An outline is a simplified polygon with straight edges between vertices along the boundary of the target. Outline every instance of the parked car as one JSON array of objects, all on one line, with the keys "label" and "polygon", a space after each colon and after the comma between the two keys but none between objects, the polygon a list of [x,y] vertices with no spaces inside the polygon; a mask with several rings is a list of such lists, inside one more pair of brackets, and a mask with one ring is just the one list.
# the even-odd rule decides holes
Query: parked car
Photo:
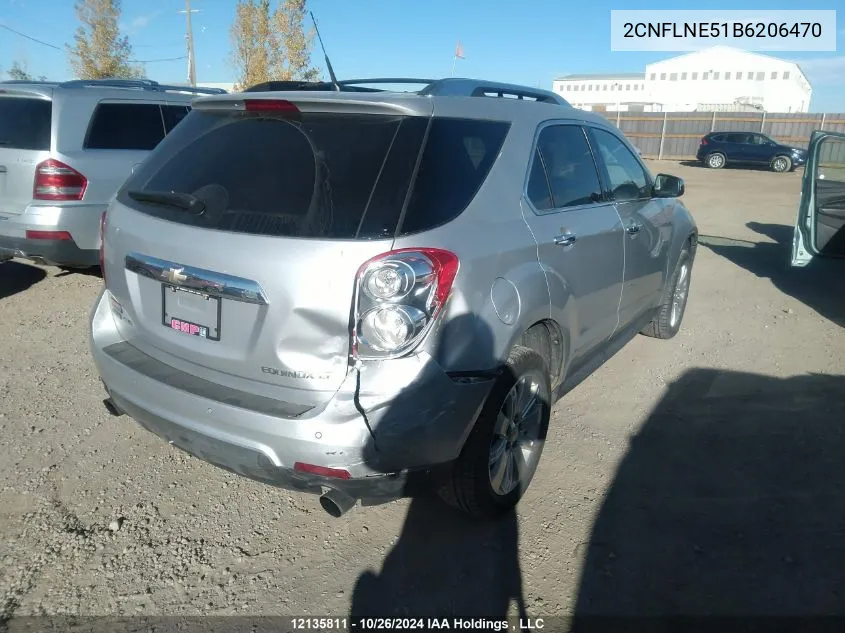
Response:
[{"label": "parked car", "polygon": [[806,266],[816,257],[845,257],[845,171],[845,134],[820,130],[816,130],[811,135],[808,150],[808,161],[803,176],[802,191],[794,233],[791,265],[801,267]]},{"label": "parked car", "polygon": [[702,137],[696,156],[698,161],[710,168],[718,169],[730,164],[744,165],[767,166],[775,172],[788,172],[805,164],[807,156],[806,150],[781,144],[764,134],[748,132],[712,132]]},{"label": "parked car", "polygon": [[100,218],[105,207],[132,170],[189,111],[191,100],[199,94],[221,94],[224,90],[162,85],[150,80],[77,80],[65,82],[0,81],[0,260],[15,257],[72,268],[96,266],[98,262]]},{"label": "parked car", "polygon": [[338,517],[357,503],[402,498],[419,479],[438,489],[445,500],[474,517],[492,517],[515,506],[531,482],[543,449],[552,404],[638,333],[667,340],[678,332],[684,313],[697,241],[696,222],[680,200],[684,182],[665,173],[653,177],[624,136],[600,115],[579,111],[553,93],[520,86],[462,79],[434,80],[417,92],[335,92],[322,84],[286,92],[254,92],[196,99],[191,113],[126,181],[103,217],[104,288],[92,309],[90,328],[92,354],[107,392],[106,407],[115,415],[127,414],[172,444],[221,467],[278,486],[320,494],[322,508]]}]

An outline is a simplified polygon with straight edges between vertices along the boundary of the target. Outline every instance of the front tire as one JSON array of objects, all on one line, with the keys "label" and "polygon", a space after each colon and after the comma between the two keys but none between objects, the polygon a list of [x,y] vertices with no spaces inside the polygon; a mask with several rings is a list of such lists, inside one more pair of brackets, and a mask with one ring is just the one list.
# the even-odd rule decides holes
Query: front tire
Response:
[{"label": "front tire", "polygon": [[792,170],[792,162],[790,158],[786,156],[776,156],[772,161],[770,166],[773,171],[779,173],[783,173],[788,172]]},{"label": "front tire", "polygon": [[681,252],[670,282],[666,287],[657,313],[652,321],[640,332],[644,335],[661,339],[671,339],[678,333],[685,311],[690,284],[693,259],[688,243]]},{"label": "front tire", "polygon": [[504,370],[497,379],[457,461],[453,465],[450,478],[439,491],[441,498],[449,504],[476,519],[493,519],[513,509],[522,497],[532,480],[542,453],[550,419],[551,401],[550,372],[544,358],[533,349],[517,346],[511,352]]}]

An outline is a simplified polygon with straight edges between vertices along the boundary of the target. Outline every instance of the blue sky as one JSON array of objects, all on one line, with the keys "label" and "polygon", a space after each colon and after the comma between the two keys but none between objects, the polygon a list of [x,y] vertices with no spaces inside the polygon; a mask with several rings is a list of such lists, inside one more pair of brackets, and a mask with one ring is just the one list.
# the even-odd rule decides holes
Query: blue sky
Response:
[{"label": "blue sky", "polygon": [[[525,0],[518,2],[467,0],[310,0],[336,73],[341,77],[382,76],[449,76],[457,40],[462,43],[466,59],[457,61],[456,75],[487,78],[549,88],[554,77],[569,73],[616,72],[642,72],[645,64],[669,57],[672,53],[610,52],[610,10],[615,9],[800,9],[793,0],[737,3],[712,0],[681,0],[564,2],[560,0]],[[57,80],[71,77],[63,44],[71,42],[76,23],[72,0],[0,0],[0,24],[58,47],[58,51],[0,28],[0,65],[6,70],[14,59],[25,63],[29,72]],[[184,0],[123,0],[123,21],[137,60],[156,60],[185,56]],[[212,82],[233,81],[233,72],[229,60],[229,30],[236,0],[192,0],[192,8],[202,10],[193,16],[198,81]],[[799,62],[814,86],[812,111],[845,112],[845,19],[838,19],[837,52],[825,53],[772,53]],[[186,62],[182,60],[146,63],[147,76],[160,81],[186,81]],[[804,8],[833,9],[844,7],[842,0],[822,0]],[[314,62],[323,70],[322,56],[315,50]]]}]

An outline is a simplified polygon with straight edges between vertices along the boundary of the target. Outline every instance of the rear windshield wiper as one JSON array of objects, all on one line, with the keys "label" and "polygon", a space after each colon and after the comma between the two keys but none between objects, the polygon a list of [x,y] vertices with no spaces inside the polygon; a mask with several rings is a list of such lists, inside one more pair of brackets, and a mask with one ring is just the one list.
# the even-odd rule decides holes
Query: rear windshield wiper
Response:
[{"label": "rear windshield wiper", "polygon": [[181,209],[200,216],[206,210],[206,206],[204,202],[195,196],[185,193],[158,191],[133,191],[127,191],[127,195],[132,199],[138,202],[163,205]]}]

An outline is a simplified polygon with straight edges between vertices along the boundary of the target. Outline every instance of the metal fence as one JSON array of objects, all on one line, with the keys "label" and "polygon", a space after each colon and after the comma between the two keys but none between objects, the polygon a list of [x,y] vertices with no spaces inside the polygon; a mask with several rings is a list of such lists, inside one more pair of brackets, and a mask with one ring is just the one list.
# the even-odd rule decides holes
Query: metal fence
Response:
[{"label": "metal fence", "polygon": [[762,132],[787,145],[806,148],[812,131],[818,129],[845,133],[845,113],[826,113],[820,114],[798,113],[702,112],[674,112],[656,113],[634,112],[600,112],[609,120],[614,123],[647,158],[664,159],[694,159],[702,137],[709,132],[728,131]]}]

